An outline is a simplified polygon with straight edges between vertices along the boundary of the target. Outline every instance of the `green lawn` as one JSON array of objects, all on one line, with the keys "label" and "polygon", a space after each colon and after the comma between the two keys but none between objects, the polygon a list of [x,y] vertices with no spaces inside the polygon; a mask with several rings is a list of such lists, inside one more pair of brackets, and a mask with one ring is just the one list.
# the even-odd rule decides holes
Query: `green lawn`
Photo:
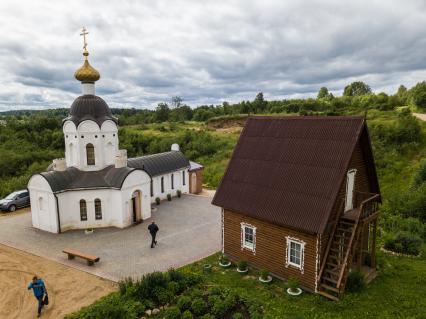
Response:
[{"label": "green lawn", "polygon": [[[361,292],[354,294],[347,293],[342,300],[338,302],[330,301],[318,295],[304,293],[298,297],[288,296],[285,291],[286,287],[284,282],[277,280],[273,283],[268,285],[262,284],[257,280],[257,272],[251,271],[247,277],[243,277],[232,268],[225,270],[215,267],[212,273],[204,276],[206,285],[217,285],[236,289],[241,294],[246,294],[262,303],[264,307],[264,318],[395,318],[426,318],[426,263],[425,258],[394,257],[380,253],[378,257],[380,269],[377,278]],[[182,270],[201,273],[202,264],[209,263],[217,265],[218,255],[214,255],[183,268]]]}]

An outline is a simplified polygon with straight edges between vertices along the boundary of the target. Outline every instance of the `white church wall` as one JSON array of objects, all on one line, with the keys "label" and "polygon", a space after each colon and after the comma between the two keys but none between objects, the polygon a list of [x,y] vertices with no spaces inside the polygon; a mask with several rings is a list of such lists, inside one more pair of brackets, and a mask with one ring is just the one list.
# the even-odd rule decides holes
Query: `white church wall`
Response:
[{"label": "white church wall", "polygon": [[40,175],[36,174],[31,177],[27,187],[30,193],[31,212],[32,220],[32,226],[50,232],[57,233],[59,228],[58,229],[58,224],[56,204],[56,199],[52,191],[50,186],[44,177]]},{"label": "white church wall", "polygon": [[[177,195],[177,190],[181,190],[182,194],[185,194],[189,192],[189,186],[188,178],[189,178],[187,169],[183,170],[178,170],[164,175],[154,176],[153,179],[153,183],[154,196],[151,197],[151,203],[155,202],[155,198],[159,198],[162,200],[167,199],[167,194],[171,194],[173,197]],[[162,176],[164,179],[164,192],[161,191],[161,180]],[[174,188],[172,189],[171,177],[172,173],[174,176]],[[183,179],[182,172],[185,172],[185,185],[183,185]]]},{"label": "white church wall", "polygon": [[[57,194],[58,199],[61,225],[61,230],[64,231],[72,229],[84,229],[91,228],[108,227],[112,226],[117,227],[124,227],[121,212],[121,191],[113,189],[96,189],[94,190],[75,190]],[[95,199],[100,199],[101,203],[102,219],[96,220],[95,215]],[[81,220],[80,209],[80,200],[86,200],[87,216],[87,220]]]},{"label": "white church wall", "polygon": [[133,224],[133,210],[131,201],[132,199],[132,195],[137,191],[141,191],[141,213],[142,221],[151,217],[150,185],[150,177],[145,171],[135,170],[127,176],[123,183],[121,195],[122,199],[121,204],[122,219],[124,224],[129,225]]},{"label": "white church wall", "polygon": [[79,166],[79,158],[78,154],[79,146],[79,141],[75,124],[71,121],[66,121],[63,127],[64,136],[65,142],[65,156],[67,167],[75,166]]},{"label": "white church wall", "polygon": [[106,166],[110,165],[114,165],[115,161],[115,155],[119,148],[118,134],[118,129],[116,124],[112,120],[108,120],[102,123],[101,129],[101,133],[103,146],[102,152],[103,152],[104,165]]}]

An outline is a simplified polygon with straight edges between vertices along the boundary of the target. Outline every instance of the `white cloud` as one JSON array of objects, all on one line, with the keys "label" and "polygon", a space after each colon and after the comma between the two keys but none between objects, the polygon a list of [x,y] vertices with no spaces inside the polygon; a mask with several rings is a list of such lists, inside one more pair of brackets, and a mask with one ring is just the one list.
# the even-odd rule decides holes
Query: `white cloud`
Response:
[{"label": "white cloud", "polygon": [[1,0],[0,7],[2,25],[0,35],[0,109],[22,108],[67,107],[80,92],[80,85],[73,77],[73,72],[82,64],[80,29],[84,24],[90,32],[88,39],[91,64],[101,72],[101,79],[97,84],[97,92],[112,106],[152,107],[159,101],[169,101],[172,96],[179,95],[189,104],[194,105],[253,99],[258,91],[264,91],[266,98],[281,98],[291,96],[310,96],[324,85],[338,93],[352,80],[365,80],[374,90],[392,93],[401,83],[410,86],[423,79],[426,73],[425,51],[426,6],[423,1],[352,1],[264,1],[194,1],[80,1],[19,1]]}]

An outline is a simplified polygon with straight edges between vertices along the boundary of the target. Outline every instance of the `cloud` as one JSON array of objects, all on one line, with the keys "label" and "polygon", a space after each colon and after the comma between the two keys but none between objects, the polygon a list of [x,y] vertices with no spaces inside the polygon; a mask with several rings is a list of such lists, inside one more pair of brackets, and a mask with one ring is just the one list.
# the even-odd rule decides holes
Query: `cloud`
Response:
[{"label": "cloud", "polygon": [[0,109],[68,107],[80,92],[80,85],[73,77],[74,72],[82,63],[82,41],[79,35],[81,26],[86,26],[90,33],[88,37],[89,61],[101,74],[101,80],[96,83],[97,91],[111,106],[154,107],[157,103],[178,95],[191,105],[216,104],[226,100],[231,102],[252,98],[261,90],[268,99],[279,98],[313,96],[321,86],[326,86],[336,94],[340,94],[347,83],[356,80],[366,81],[374,90],[393,93],[400,84],[411,86],[426,76],[426,39],[424,32],[426,25],[426,5],[422,0],[392,1],[362,0],[349,3],[336,0],[251,1],[247,0],[209,1],[184,0],[178,1],[85,1],[81,0],[69,1],[21,1],[3,0],[0,4],[2,15],[2,31],[0,35]]}]

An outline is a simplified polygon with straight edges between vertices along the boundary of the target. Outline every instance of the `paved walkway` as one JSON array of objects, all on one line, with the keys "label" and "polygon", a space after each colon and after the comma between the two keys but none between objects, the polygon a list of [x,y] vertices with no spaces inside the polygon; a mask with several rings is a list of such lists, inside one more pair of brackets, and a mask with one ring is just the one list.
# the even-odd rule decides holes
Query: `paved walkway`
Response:
[{"label": "paved walkway", "polygon": [[417,113],[413,113],[413,115],[420,119],[420,120],[425,121],[426,121],[426,114]]},{"label": "paved walkway", "polygon": [[[158,244],[155,249],[150,249],[150,236],[146,228],[152,220],[147,220],[141,224],[124,229],[109,228],[105,229],[96,229],[94,233],[86,236],[82,230],[66,232],[62,234],[52,234],[31,227],[31,215],[27,213],[0,218],[0,243],[38,255],[115,281],[130,276],[135,278],[154,270],[164,271],[171,267],[176,268],[200,259],[220,250],[221,246],[221,216],[219,208],[210,204],[212,198],[197,196],[186,195],[179,199],[175,197],[171,202],[163,201],[153,216],[160,229],[157,238]],[[88,253],[100,256],[100,262],[91,267],[87,266],[83,260],[76,259],[68,262],[66,255],[61,252],[64,247],[74,248]]]}]

